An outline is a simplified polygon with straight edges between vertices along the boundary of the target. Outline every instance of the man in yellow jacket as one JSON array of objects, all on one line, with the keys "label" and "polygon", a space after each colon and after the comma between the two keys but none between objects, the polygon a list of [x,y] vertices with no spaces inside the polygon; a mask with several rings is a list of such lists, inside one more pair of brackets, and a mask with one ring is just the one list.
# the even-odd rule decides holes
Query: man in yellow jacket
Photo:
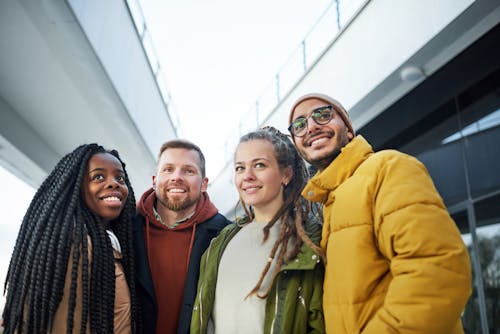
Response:
[{"label": "man in yellow jacket", "polygon": [[339,102],[324,94],[308,94],[298,99],[291,109],[289,130],[302,157],[319,170],[309,181],[302,194],[307,199],[323,203],[324,222],[321,245],[327,255],[323,302],[327,333],[340,333],[424,333],[428,334],[463,333],[460,316],[471,293],[471,273],[468,253],[458,229],[449,214],[424,165],[411,156],[390,149],[374,153],[369,143],[360,135],[356,136],[347,112]]}]

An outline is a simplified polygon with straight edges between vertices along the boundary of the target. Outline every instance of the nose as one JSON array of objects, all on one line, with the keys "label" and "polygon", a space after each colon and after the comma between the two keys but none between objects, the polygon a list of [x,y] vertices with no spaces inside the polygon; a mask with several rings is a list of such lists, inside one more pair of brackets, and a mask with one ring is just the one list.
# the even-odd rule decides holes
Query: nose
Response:
[{"label": "nose", "polygon": [[109,188],[117,188],[121,185],[116,178],[112,177],[110,179],[109,177],[107,183],[106,187]]},{"label": "nose", "polygon": [[312,133],[318,131],[321,127],[311,116],[307,118],[307,131],[308,133]]},{"label": "nose", "polygon": [[119,184],[115,181],[110,181],[112,182],[108,182],[107,187],[108,188],[112,189],[120,187],[119,186]]},{"label": "nose", "polygon": [[244,181],[253,180],[255,179],[255,176],[251,168],[247,168],[244,173],[243,178]]},{"label": "nose", "polygon": [[182,171],[179,169],[177,169],[173,171],[170,175],[170,179],[176,181],[174,180],[178,180],[182,179]]}]

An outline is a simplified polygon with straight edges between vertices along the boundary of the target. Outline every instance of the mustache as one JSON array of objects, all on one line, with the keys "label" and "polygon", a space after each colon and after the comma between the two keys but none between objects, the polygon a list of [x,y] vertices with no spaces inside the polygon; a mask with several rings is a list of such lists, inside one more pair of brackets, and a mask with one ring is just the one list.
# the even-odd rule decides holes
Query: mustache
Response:
[{"label": "mustache", "polygon": [[163,184],[159,190],[160,191],[166,194],[168,193],[169,189],[174,188],[180,188],[184,189],[188,192],[191,191],[191,187],[187,183],[180,181],[173,181]]},{"label": "mustache", "polygon": [[178,186],[182,186],[187,187],[187,184],[181,181],[171,181],[166,184],[166,187]]},{"label": "mustache", "polygon": [[305,138],[307,139],[305,141],[308,146],[312,140],[313,141],[316,137],[326,134],[332,137],[333,137],[335,136],[335,132],[332,130],[328,130],[326,131],[322,131],[313,133],[309,136]]}]

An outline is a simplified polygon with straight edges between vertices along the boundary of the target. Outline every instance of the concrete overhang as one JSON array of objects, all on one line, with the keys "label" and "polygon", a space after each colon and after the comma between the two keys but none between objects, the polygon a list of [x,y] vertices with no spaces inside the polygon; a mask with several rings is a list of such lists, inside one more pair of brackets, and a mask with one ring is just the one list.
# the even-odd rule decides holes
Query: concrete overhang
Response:
[{"label": "concrete overhang", "polygon": [[[109,149],[117,149],[125,162],[136,194],[140,193],[150,186],[155,164],[156,147],[146,140],[130,112],[131,106],[127,106],[107,67],[78,20],[70,4],[64,1],[5,0],[0,3],[0,164],[33,187],[38,187],[46,176],[61,157],[83,143],[96,142]],[[156,89],[141,98],[152,100],[160,96],[145,54],[129,13],[123,15],[127,29],[120,27],[128,42],[127,48],[136,50],[142,57],[139,63],[126,64],[122,66],[143,67],[149,77],[147,83]],[[176,136],[172,123],[162,125],[165,140]],[[136,101],[136,114],[141,112],[140,101]],[[159,102],[161,112],[166,113],[166,107]],[[123,11],[127,11],[125,2],[120,2]],[[73,1],[73,5],[82,5],[77,1]]]}]

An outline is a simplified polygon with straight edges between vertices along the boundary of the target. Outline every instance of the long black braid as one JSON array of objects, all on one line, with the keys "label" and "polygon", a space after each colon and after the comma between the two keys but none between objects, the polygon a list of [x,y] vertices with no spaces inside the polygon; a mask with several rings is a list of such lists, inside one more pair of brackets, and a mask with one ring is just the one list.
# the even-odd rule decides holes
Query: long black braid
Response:
[{"label": "long black braid", "polygon": [[[6,302],[3,314],[4,333],[45,333],[51,331],[56,311],[62,299],[67,271],[71,271],[70,293],[67,320],[67,333],[73,332],[73,328],[79,328],[81,333],[85,333],[88,327],[92,333],[109,333],[113,331],[114,317],[115,270],[114,259],[111,243],[101,219],[88,209],[82,196],[82,181],[87,169],[89,158],[98,153],[111,153],[121,162],[125,175],[125,181],[129,191],[125,206],[119,217],[109,226],[118,238],[122,251],[122,261],[131,297],[131,310],[132,332],[136,331],[136,317],[137,311],[132,240],[132,218],[135,211],[135,198],[124,164],[116,151],[108,151],[96,144],[87,144],[80,146],[62,158],[36,192],[23,219],[13,252],[5,282]],[[77,290],[82,294],[81,306],[82,314],[81,323],[75,325],[74,318]],[[81,273],[81,286],[77,285],[80,266]],[[93,250],[89,251],[89,239]],[[91,259],[84,255],[91,253]]]},{"label": "long black braid", "polygon": [[[301,196],[301,192],[307,182],[309,175],[305,164],[303,160],[299,155],[289,137],[273,127],[266,127],[249,133],[240,138],[240,143],[256,140],[264,140],[270,142],[273,146],[276,159],[281,170],[289,168],[294,172],[289,184],[284,187],[283,195],[284,203],[274,216],[266,225],[263,230],[264,234],[264,242],[268,239],[270,229],[276,222],[281,221],[279,236],[273,247],[269,256],[270,259],[275,258],[277,253],[277,264],[272,275],[272,281],[277,276],[282,264],[296,257],[303,243],[305,243],[325,261],[325,256],[323,250],[313,243],[311,239],[307,236],[304,226],[305,220],[318,219],[313,214],[311,203],[307,201]],[[271,285],[264,294],[259,294],[258,292],[272,263],[268,261],[264,268],[260,278],[256,285],[247,296],[254,294],[261,298],[266,298],[271,288]],[[247,206],[240,198],[240,202],[247,216],[237,220],[238,223],[245,223],[253,220],[253,209]],[[291,251],[287,252],[288,242],[293,241],[291,246],[293,247]]]}]

